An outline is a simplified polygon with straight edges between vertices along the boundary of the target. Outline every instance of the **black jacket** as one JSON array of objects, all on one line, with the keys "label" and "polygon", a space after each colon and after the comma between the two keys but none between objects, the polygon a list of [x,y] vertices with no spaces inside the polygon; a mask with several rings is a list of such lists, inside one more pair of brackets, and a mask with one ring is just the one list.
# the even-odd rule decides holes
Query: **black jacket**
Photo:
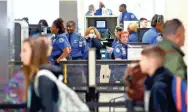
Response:
[{"label": "black jacket", "polygon": [[101,59],[101,55],[100,51],[102,47],[101,40],[97,38],[91,38],[93,39],[90,38],[86,40],[87,44],[89,44],[89,48],[96,48],[96,59]]},{"label": "black jacket", "polygon": [[[28,112],[39,112],[37,111],[42,110],[42,112],[58,112],[57,108],[57,104],[56,106],[58,99],[58,90],[56,84],[48,78],[44,76],[40,76],[42,77],[39,77],[39,80],[38,91],[40,95],[40,97],[37,97],[37,96],[34,91],[34,80],[32,81],[30,85],[31,89],[31,103],[29,109],[28,107]],[[61,69],[53,65],[44,65],[43,67],[42,65],[40,69],[47,69],[51,71],[58,77],[61,73]]]},{"label": "black jacket", "polygon": [[152,77],[151,88],[150,98],[149,105],[149,112],[177,112],[176,108],[175,103],[173,100],[172,92],[171,90],[173,75],[169,70],[163,67],[161,67],[156,71]]}]

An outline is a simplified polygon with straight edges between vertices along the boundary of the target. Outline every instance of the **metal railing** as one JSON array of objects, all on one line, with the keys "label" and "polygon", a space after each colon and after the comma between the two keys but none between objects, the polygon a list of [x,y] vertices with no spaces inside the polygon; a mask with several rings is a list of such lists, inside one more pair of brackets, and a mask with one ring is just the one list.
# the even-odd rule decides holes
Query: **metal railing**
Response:
[{"label": "metal railing", "polygon": [[[95,60],[95,53],[92,53],[92,50],[95,51],[95,49],[91,49],[89,52],[89,59],[87,60],[74,60],[62,61],[60,62],[60,66],[62,69],[62,73],[63,71],[64,78],[63,82],[69,86],[68,80],[69,76],[68,71],[68,66],[71,65],[87,65],[88,67],[88,74],[87,83],[82,85],[79,85],[77,87],[71,88],[73,89],[77,92],[79,92],[89,94],[93,96],[95,100],[96,101],[90,100],[88,101],[86,100],[89,107],[95,111],[98,111],[98,107],[121,107],[123,106],[128,107],[126,103],[124,102],[99,102],[99,96],[98,98],[99,93],[124,93],[126,92],[125,89],[118,89],[116,88],[124,87],[124,84],[122,83],[117,83],[113,84],[107,83],[96,83],[96,66],[99,65],[124,65],[129,64],[135,61],[135,60]],[[24,104],[0,104],[0,109],[11,108],[26,108],[26,105]],[[15,74],[14,67],[17,66],[21,66],[21,62],[9,62],[9,66],[11,69],[13,74],[14,72]],[[112,89],[108,91],[105,87],[112,87]],[[93,91],[90,91],[91,89],[93,90],[93,89],[97,91],[97,93],[93,93]],[[86,88],[83,89],[83,86],[84,87]],[[94,75],[94,79],[93,77]],[[80,89],[81,87],[82,89]],[[86,99],[88,99],[87,97]],[[132,110],[131,108],[130,110]],[[128,109],[129,111],[129,108]],[[80,86],[80,88],[79,87]]]}]

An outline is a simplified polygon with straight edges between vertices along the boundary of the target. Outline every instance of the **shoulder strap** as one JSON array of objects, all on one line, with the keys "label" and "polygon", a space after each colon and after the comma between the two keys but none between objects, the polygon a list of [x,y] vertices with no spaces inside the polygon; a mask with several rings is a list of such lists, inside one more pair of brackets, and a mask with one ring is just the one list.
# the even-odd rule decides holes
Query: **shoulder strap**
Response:
[{"label": "shoulder strap", "polygon": [[56,83],[57,79],[53,73],[51,71],[44,69],[45,70],[40,70],[37,74],[34,80],[34,90],[35,94],[39,97],[40,96],[39,93],[38,89],[39,79],[40,76],[45,76],[49,78],[51,80]]},{"label": "shoulder strap", "polygon": [[181,89],[181,78],[180,77],[176,77],[176,100],[177,104],[176,107],[178,111],[181,111],[182,107],[182,102]]}]

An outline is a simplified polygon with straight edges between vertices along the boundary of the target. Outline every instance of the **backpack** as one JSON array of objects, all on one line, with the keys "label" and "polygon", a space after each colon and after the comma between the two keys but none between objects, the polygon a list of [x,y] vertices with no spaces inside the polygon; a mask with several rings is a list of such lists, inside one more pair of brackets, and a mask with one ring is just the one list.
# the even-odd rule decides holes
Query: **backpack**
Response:
[{"label": "backpack", "polygon": [[44,69],[42,70],[40,70],[37,74],[34,81],[34,90],[36,94],[39,97],[40,96],[38,90],[39,77],[41,76],[45,76],[49,78],[51,80],[56,83],[59,93],[59,98],[57,103],[59,112],[90,112],[89,109],[85,103],[83,103],[75,92],[76,91],[74,91],[68,87],[63,83],[62,82],[62,77],[60,78],[56,78],[56,77],[50,70]]},{"label": "backpack", "polygon": [[188,112],[188,107],[187,109],[188,105],[188,96],[187,83],[182,80],[181,77],[177,76],[174,76],[172,82],[172,86],[171,90],[172,88],[172,93],[173,99],[176,105],[176,107],[178,111],[179,112]]},{"label": "backpack", "polygon": [[131,64],[133,65],[129,65],[127,68],[124,78],[125,86],[127,89],[127,94],[129,98],[135,101],[144,101],[144,83],[146,76],[146,74],[144,74],[141,72],[139,64]]},{"label": "backpack", "polygon": [[[24,96],[25,84],[24,75],[22,71],[21,70],[17,72],[16,72],[13,76],[9,81],[7,86],[6,86],[4,90],[5,94],[5,99],[3,103],[19,104],[24,103],[25,103]],[[15,110],[17,109],[13,110],[15,109],[5,109],[4,112],[26,112],[26,109],[23,108],[24,109]]]}]

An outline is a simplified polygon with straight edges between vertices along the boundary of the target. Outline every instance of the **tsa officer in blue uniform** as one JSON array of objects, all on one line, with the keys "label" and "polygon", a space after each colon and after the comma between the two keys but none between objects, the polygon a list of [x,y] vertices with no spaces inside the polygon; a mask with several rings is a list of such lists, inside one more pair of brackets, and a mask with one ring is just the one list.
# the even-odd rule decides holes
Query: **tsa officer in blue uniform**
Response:
[{"label": "tsa officer in blue uniform", "polygon": [[113,51],[115,59],[116,60],[128,59],[127,58],[127,44],[129,36],[129,33],[127,31],[123,31],[122,33],[121,31],[120,38],[120,42],[114,47],[114,51]]},{"label": "tsa officer in blue uniform", "polygon": [[123,30],[123,28],[119,26],[116,26],[115,31],[114,32],[115,36],[114,40],[112,44],[112,47],[113,49],[116,45],[117,44],[119,43],[119,36],[120,34]]},{"label": "tsa officer in blue uniform", "polygon": [[[123,31],[122,33],[121,31],[120,37],[120,41],[115,47],[113,53],[116,61],[117,60],[123,60],[127,59],[127,45],[129,33],[127,31]],[[123,76],[125,69],[126,66],[124,65],[116,65],[113,67],[111,67],[111,71],[112,69],[110,76],[110,83],[116,83],[116,81],[118,81],[122,82],[123,80]]]},{"label": "tsa officer in blue uniform", "polygon": [[[99,9],[95,11],[97,12],[94,13],[94,15],[102,15],[102,9],[106,7],[105,6],[104,3],[100,2],[99,5]],[[108,15],[112,15],[112,11],[109,9],[107,9]]]},{"label": "tsa officer in blue uniform", "polygon": [[51,32],[55,34],[55,36],[52,40],[52,45],[53,47],[51,55],[49,58],[49,60],[52,64],[59,65],[60,60],[68,57],[68,56],[70,52],[70,45],[68,41],[67,37],[64,32],[65,32],[65,29],[63,24],[63,20],[60,18],[56,19],[53,23],[51,28]]},{"label": "tsa officer in blue uniform", "polygon": [[67,31],[68,33],[66,34],[68,38],[71,48],[71,52],[70,55],[73,61],[74,60],[79,60],[83,59],[83,55],[87,46],[86,47],[86,42],[85,38],[81,36],[81,35],[76,32],[75,31],[75,23],[74,21],[71,21],[67,22]]},{"label": "tsa officer in blue uniform", "polygon": [[119,11],[121,12],[120,17],[120,24],[123,25],[124,23],[124,21],[138,21],[137,17],[132,13],[131,13],[127,11],[127,7],[126,4],[121,4],[119,7]]},{"label": "tsa officer in blue uniform", "polygon": [[137,23],[131,23],[128,25],[128,29],[127,29],[129,33],[129,38],[128,42],[138,42],[138,37],[137,33],[138,25]]},{"label": "tsa officer in blue uniform", "polygon": [[151,25],[153,27],[146,32],[145,33],[143,36],[142,41],[143,43],[147,43],[152,45],[155,44],[159,43],[162,39],[163,38],[161,34],[162,32],[162,28],[164,23],[164,19],[163,15],[157,15],[157,14],[152,18]]}]

